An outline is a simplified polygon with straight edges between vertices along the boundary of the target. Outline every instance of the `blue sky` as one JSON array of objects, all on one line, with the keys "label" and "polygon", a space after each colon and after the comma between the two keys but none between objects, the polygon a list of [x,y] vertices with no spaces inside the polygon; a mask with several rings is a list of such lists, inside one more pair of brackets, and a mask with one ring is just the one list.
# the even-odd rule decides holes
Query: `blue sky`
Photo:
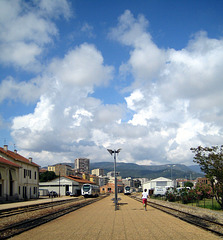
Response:
[{"label": "blue sky", "polygon": [[193,156],[189,147],[221,145],[223,138],[223,83],[222,79],[223,73],[223,1],[168,1],[164,0],[120,1],[74,1],[58,0],[22,1],[0,0],[0,92],[0,129],[1,145],[8,144],[11,151],[15,147],[19,153],[27,157],[32,157],[38,165],[45,166],[61,162],[73,162],[76,157],[88,157],[92,162],[113,160],[105,148],[122,148],[118,161],[141,164],[173,164],[178,163],[193,165]]}]

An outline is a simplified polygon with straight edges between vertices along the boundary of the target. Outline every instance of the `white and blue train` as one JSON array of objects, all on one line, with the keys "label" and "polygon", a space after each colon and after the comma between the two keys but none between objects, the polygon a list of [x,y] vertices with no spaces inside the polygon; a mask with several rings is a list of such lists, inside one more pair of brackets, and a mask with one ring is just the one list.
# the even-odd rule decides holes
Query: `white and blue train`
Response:
[{"label": "white and blue train", "polygon": [[82,189],[81,187],[81,192],[82,196],[87,197],[98,197],[100,193],[100,187],[98,185],[88,184],[83,184]]},{"label": "white and blue train", "polygon": [[131,193],[131,188],[129,186],[125,186],[124,191],[124,195],[130,195]]}]

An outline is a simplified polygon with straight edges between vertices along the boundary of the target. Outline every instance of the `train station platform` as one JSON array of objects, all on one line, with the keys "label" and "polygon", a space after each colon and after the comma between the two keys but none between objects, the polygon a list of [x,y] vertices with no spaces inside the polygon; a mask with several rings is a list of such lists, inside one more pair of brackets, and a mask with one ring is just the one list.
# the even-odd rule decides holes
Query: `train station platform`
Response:
[{"label": "train station platform", "polygon": [[122,194],[118,194],[118,198],[121,198],[119,208],[116,212],[112,199],[114,196],[112,195],[101,200],[95,203],[82,208],[57,219],[21,234],[10,239],[19,240],[43,240],[47,239],[52,240],[58,239],[69,240],[74,239],[83,240],[165,240],[191,240],[195,239],[206,240],[218,240],[222,238],[183,221],[149,206],[146,212],[141,203]]},{"label": "train station platform", "polygon": [[0,210],[3,210],[8,209],[21,207],[34,205],[37,204],[46,203],[54,201],[61,201],[71,199],[71,197],[69,196],[63,196],[61,197],[52,198],[46,197],[41,197],[43,198],[36,199],[25,201],[9,203],[0,204]]}]

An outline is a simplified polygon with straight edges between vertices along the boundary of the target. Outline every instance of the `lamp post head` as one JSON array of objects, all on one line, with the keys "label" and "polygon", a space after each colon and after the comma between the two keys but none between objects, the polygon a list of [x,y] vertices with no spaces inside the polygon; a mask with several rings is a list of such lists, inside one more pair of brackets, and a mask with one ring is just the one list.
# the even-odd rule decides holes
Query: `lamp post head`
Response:
[{"label": "lamp post head", "polygon": [[115,152],[118,153],[121,151],[121,148],[120,148]]},{"label": "lamp post head", "polygon": [[114,152],[113,150],[109,149],[106,150],[112,155]]},{"label": "lamp post head", "polygon": [[120,147],[118,150],[114,150],[108,149],[106,150],[112,155],[114,153],[118,153],[122,150],[121,149]]}]

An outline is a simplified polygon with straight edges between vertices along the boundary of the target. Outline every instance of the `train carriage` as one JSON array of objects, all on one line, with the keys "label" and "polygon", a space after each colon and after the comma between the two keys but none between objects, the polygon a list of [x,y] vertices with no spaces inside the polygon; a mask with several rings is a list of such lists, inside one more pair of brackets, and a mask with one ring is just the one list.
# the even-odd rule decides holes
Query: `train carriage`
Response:
[{"label": "train carriage", "polygon": [[125,186],[124,191],[124,195],[130,195],[131,193],[131,188],[129,186]]},{"label": "train carriage", "polygon": [[98,197],[100,193],[100,189],[99,186],[91,184],[83,184],[82,189],[81,187],[81,192],[82,196],[87,197]]}]

